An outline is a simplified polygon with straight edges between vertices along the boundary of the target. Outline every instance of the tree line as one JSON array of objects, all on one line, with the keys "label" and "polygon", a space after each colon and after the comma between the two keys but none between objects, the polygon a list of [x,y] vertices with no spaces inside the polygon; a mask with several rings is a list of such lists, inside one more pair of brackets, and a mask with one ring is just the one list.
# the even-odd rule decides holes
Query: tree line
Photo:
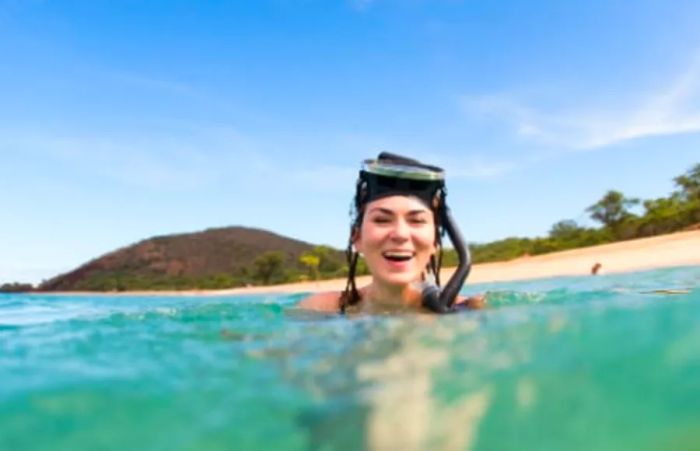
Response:
[{"label": "tree line", "polygon": [[[700,162],[681,175],[673,178],[675,188],[669,196],[646,200],[630,197],[617,190],[609,190],[594,204],[584,210],[595,223],[599,223],[599,227],[586,227],[571,219],[561,220],[551,227],[547,236],[535,238],[524,238],[512,237],[485,244],[472,244],[471,249],[475,263],[507,260],[527,255],[535,255],[638,238],[647,237],[679,231],[700,228]],[[447,251],[444,262],[449,266],[456,264],[457,260],[454,251]],[[641,211],[635,213],[634,209],[640,207]]]}]

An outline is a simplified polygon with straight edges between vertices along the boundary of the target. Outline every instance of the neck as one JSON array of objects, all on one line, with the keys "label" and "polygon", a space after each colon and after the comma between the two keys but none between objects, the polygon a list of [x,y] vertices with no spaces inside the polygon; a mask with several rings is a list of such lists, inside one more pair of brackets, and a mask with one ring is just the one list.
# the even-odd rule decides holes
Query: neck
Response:
[{"label": "neck", "polygon": [[371,285],[367,288],[367,298],[374,304],[392,306],[421,306],[420,292],[410,284],[402,285],[394,285],[382,284],[374,280]]}]

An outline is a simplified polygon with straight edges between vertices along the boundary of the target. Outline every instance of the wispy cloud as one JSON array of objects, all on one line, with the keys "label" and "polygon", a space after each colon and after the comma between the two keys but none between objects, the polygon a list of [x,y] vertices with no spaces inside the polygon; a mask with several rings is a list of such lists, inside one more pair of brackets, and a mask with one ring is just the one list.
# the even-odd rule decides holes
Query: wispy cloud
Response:
[{"label": "wispy cloud", "polygon": [[[45,161],[58,170],[52,173],[70,177],[79,174],[83,177],[99,179],[101,184],[144,189],[155,192],[177,192],[202,190],[214,187],[255,186],[263,182],[273,182],[274,189],[288,189],[318,193],[345,193],[352,188],[360,164],[331,163],[321,160],[311,162],[296,155],[282,143],[252,137],[229,126],[178,124],[149,132],[120,135],[96,132],[59,132],[38,127],[22,129],[0,129],[0,152],[20,152],[26,161]],[[289,158],[280,158],[281,153],[289,154]]]},{"label": "wispy cloud", "polygon": [[118,82],[147,89],[156,90],[176,95],[192,97],[198,97],[202,95],[195,87],[186,83],[176,81],[159,79],[150,77],[135,73],[125,72],[110,72],[109,77]]},{"label": "wispy cloud", "polygon": [[[360,167],[359,160],[356,165],[330,165],[322,164],[313,167],[291,171],[273,170],[277,180],[283,181],[291,186],[295,186],[317,192],[330,193],[348,193],[352,192]],[[418,152],[419,153],[407,153],[410,157],[415,157],[422,161],[439,166],[445,169],[447,176],[449,180],[482,180],[498,178],[514,170],[516,166],[514,162],[498,161],[492,161],[478,156],[466,157],[438,155]],[[375,157],[375,155],[368,155],[368,157]]]},{"label": "wispy cloud", "polygon": [[141,73],[117,70],[112,69],[107,71],[99,70],[96,72],[108,81],[132,90],[136,89],[149,94],[155,94],[184,99],[188,101],[197,103],[226,112],[232,112],[236,110],[235,106],[225,101],[224,97],[214,95],[202,87],[191,83],[175,80],[161,78]]},{"label": "wispy cloud", "polygon": [[656,136],[700,132],[700,58],[695,58],[690,66],[665,87],[658,89],[656,94],[644,97],[634,104],[582,109],[546,109],[527,104],[512,94],[498,94],[482,96],[465,96],[461,98],[461,106],[467,114],[494,119],[508,124],[518,136],[546,144],[574,149],[592,149],[605,147],[631,140]]},{"label": "wispy cloud", "polygon": [[346,193],[351,192],[358,173],[358,168],[353,168],[348,166],[330,165],[319,165],[319,166],[311,168],[288,172],[279,172],[278,176],[278,180],[285,180],[297,186],[308,188],[310,191],[333,192],[341,192]]},{"label": "wispy cloud", "polygon": [[453,152],[447,154],[427,152],[414,154],[417,158],[428,163],[441,167],[446,171],[446,176],[451,180],[486,180],[499,178],[517,169],[517,161],[505,160],[485,156],[477,152],[471,151]]},{"label": "wispy cloud", "polygon": [[44,130],[5,130],[0,133],[0,150],[19,151],[33,159],[51,161],[58,166],[80,172],[85,176],[93,176],[113,183],[162,191],[176,191],[196,189],[210,184],[226,176],[231,167],[239,167],[243,164],[255,167],[256,152],[248,150],[252,146],[249,140],[234,131],[228,131],[223,128],[216,130],[193,130],[185,137],[182,133],[170,135],[158,134],[147,135],[111,136],[107,134],[61,133]]},{"label": "wispy cloud", "polygon": [[455,148],[451,146],[443,151],[435,151],[426,145],[422,145],[412,142],[379,135],[353,133],[339,136],[332,143],[334,149],[346,155],[352,155],[356,164],[351,168],[336,168],[338,175],[351,172],[355,178],[361,160],[365,158],[375,158],[382,150],[403,155],[442,167],[446,170],[449,179],[491,179],[500,177],[516,169],[517,163],[512,160],[505,160],[492,156],[478,148]]},{"label": "wispy cloud", "polygon": [[[143,189],[153,192],[191,192],[260,185],[261,181],[273,182],[272,188],[320,194],[338,194],[352,191],[362,158],[374,158],[382,149],[404,154],[445,168],[450,179],[479,180],[497,178],[515,169],[514,163],[491,158],[474,152],[432,152],[380,136],[344,135],[324,137],[321,143],[310,141],[308,152],[288,149],[288,142],[251,136],[225,125],[172,123],[145,130],[123,134],[96,131],[58,131],[46,128],[0,129],[0,152],[21,152],[25,161],[48,162],[54,169],[52,177],[93,179],[93,185]],[[332,148],[346,157],[341,159],[308,158],[302,155],[319,155],[318,145]]]},{"label": "wispy cloud", "polygon": [[487,161],[481,158],[475,157],[459,165],[450,165],[447,173],[448,177],[464,179],[490,179],[502,177],[516,169],[517,164],[513,161]]},{"label": "wispy cloud", "polygon": [[377,0],[349,0],[349,2],[352,8],[358,11],[365,11],[369,9]]}]

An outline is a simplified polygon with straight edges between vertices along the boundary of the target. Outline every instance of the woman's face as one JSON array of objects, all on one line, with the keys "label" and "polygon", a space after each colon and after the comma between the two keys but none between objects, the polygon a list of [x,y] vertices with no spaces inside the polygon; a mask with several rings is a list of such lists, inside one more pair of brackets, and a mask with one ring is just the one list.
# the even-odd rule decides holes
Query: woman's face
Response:
[{"label": "woman's face", "polygon": [[419,280],[431,257],[436,251],[435,239],[436,233],[433,212],[421,201],[414,197],[397,195],[378,199],[367,204],[359,232],[354,241],[357,251],[363,254],[369,269],[375,280],[392,285],[403,285]]}]

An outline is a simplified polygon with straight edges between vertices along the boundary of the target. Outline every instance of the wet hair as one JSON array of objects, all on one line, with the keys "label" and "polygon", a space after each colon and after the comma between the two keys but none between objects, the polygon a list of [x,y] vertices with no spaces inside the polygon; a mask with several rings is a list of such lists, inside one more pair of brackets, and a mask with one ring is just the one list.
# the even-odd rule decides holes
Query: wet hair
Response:
[{"label": "wet hair", "polygon": [[[346,250],[346,260],[348,267],[348,276],[346,286],[340,296],[340,312],[344,314],[347,307],[359,303],[362,299],[355,280],[359,253],[355,251],[353,243],[359,232],[363,221],[366,207],[368,203],[377,197],[370,199],[370,194],[365,180],[360,177],[356,184],[355,194],[350,211],[351,221],[349,241]],[[443,219],[445,208],[446,189],[442,187],[435,192],[431,202],[428,206],[433,213],[435,228],[435,242],[438,249],[438,256],[432,255],[425,270],[434,277],[436,286],[440,286],[440,271],[443,259],[442,238],[444,234]],[[409,192],[404,195],[411,195]]]}]

